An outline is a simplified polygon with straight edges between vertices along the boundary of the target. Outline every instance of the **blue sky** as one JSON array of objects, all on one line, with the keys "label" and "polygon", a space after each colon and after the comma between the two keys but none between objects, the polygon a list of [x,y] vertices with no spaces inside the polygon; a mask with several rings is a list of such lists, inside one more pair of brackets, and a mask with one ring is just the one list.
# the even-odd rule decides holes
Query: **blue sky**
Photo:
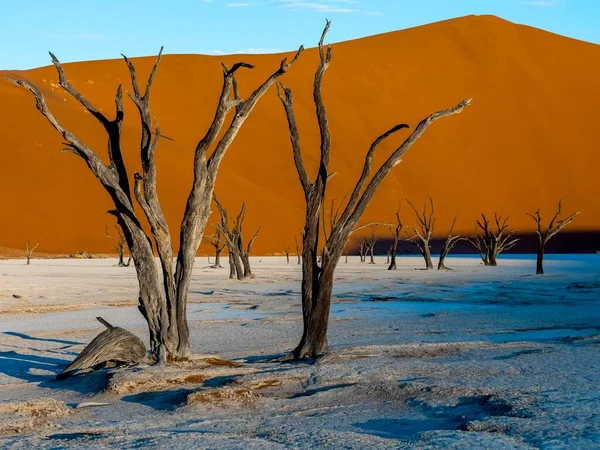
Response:
[{"label": "blue sky", "polygon": [[329,36],[331,43],[419,25],[449,18],[471,14],[494,14],[509,20],[595,43],[600,43],[600,0],[53,0],[17,0],[3,2],[0,20],[0,69],[24,69],[49,64],[48,50],[54,51],[63,62],[71,61],[116,58],[122,53],[132,56],[155,54],[161,45],[165,45],[165,53],[202,53],[207,54],[273,52],[293,49],[302,44],[314,46],[326,17],[334,21]]}]

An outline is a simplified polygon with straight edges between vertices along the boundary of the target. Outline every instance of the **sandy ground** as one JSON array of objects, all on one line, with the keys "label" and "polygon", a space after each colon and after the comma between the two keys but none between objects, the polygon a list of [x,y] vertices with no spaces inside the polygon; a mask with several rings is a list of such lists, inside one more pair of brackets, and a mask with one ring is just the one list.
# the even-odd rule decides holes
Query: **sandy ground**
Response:
[{"label": "sandy ground", "polygon": [[598,448],[600,444],[600,357],[600,255],[556,256],[546,264],[547,276],[535,276],[533,260],[502,259],[498,268],[485,268],[475,258],[452,258],[447,262],[455,270],[446,272],[415,270],[422,262],[414,257],[400,258],[398,272],[387,272],[383,257],[373,266],[355,261],[339,265],[330,331],[331,353],[314,364],[287,364],[268,362],[268,358],[291,349],[301,336],[299,266],[279,258],[254,258],[255,280],[240,282],[227,280],[228,269],[208,269],[205,257],[197,261],[190,297],[189,315],[195,360],[165,369],[144,366],[117,371],[103,371],[58,383],[51,380],[102,328],[94,318],[100,316],[145,338],[147,330],[135,306],[136,284],[134,269],[114,267],[115,260],[35,260],[27,267],[22,260],[0,261],[0,448],[313,448],[320,445],[336,448]]}]

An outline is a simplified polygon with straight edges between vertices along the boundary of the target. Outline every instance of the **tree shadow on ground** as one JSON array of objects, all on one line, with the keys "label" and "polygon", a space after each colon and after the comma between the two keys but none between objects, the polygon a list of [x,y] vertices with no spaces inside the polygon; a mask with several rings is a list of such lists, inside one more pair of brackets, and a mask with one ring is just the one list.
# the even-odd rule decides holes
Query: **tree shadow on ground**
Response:
[{"label": "tree shadow on ground", "polygon": [[[42,382],[54,378],[70,361],[62,359],[35,355],[13,351],[0,352],[0,372],[12,377],[21,379],[30,382]],[[35,373],[35,371],[43,371],[47,373]]]}]

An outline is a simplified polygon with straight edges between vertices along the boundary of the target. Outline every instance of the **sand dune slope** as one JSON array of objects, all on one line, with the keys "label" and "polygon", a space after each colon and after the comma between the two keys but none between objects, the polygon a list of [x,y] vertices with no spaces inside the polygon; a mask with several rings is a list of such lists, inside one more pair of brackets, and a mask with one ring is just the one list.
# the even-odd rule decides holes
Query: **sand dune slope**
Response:
[{"label": "sand dune slope", "polygon": [[[436,201],[439,234],[443,234],[456,213],[460,232],[471,233],[475,217],[482,211],[511,214],[513,227],[531,232],[533,223],[524,213],[539,208],[548,215],[559,198],[566,197],[566,207],[583,211],[571,230],[600,230],[600,207],[598,181],[600,129],[597,111],[600,99],[600,47],[487,16],[471,16],[334,45],[332,62],[324,86],[333,139],[332,171],[339,173],[331,180],[329,198],[341,199],[359,174],[367,148],[376,136],[396,123],[406,122],[413,127],[430,112],[454,105],[464,98],[474,97],[473,105],[462,114],[436,123],[387,179],[366,214],[365,220],[391,221],[399,200],[407,197],[419,204],[430,195]],[[61,138],[37,112],[32,98],[25,91],[0,80],[0,244],[19,249],[27,239],[40,241],[40,252],[108,251],[112,243],[104,235],[105,224],[112,226],[113,220],[106,212],[111,206],[108,196],[78,158],[61,151]],[[262,234],[255,245],[256,254],[282,252],[299,233],[304,211],[303,199],[293,164],[285,117],[274,90],[261,101],[224,160],[216,190],[229,209],[237,209],[243,199],[248,202],[247,233],[262,225]],[[254,55],[215,57],[194,55],[166,55],[158,71],[151,105],[166,138],[160,142],[157,154],[160,195],[175,238],[191,180],[193,148],[212,118],[221,82],[221,62],[247,61],[258,67],[238,75],[243,96],[279,65],[282,55]],[[57,117],[105,158],[106,146],[102,129],[82,107],[58,87],[53,66],[22,72],[0,72],[24,77],[41,87]],[[66,64],[67,77],[96,105],[111,116],[114,93],[119,83],[130,89],[125,65],[121,60]],[[303,148],[309,170],[314,174],[319,137],[311,99],[311,85],[318,54],[313,50],[308,50],[283,80],[294,91]],[[130,101],[126,101],[124,149],[131,176],[138,163],[139,121]],[[135,59],[140,73],[147,74],[154,58]],[[403,135],[379,149],[379,162]],[[412,224],[412,213],[404,206],[405,224]]]}]

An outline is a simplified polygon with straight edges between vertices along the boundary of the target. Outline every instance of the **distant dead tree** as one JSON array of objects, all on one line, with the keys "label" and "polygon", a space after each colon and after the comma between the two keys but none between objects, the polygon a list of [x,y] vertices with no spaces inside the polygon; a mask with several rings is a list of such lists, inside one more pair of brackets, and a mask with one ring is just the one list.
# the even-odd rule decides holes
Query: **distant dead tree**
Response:
[{"label": "distant dead tree", "polygon": [[32,246],[29,240],[26,243],[26,251],[25,249],[26,255],[26,265],[30,265],[30,261],[32,257],[34,250],[38,247],[39,243],[36,243],[36,244]]},{"label": "distant dead tree", "polygon": [[456,215],[451,226],[447,237],[443,244],[440,252],[440,256],[438,264],[438,270],[451,270],[445,266],[445,259],[449,253],[458,242],[465,239],[457,235],[455,237],[452,233],[457,219]]},{"label": "distant dead tree", "polygon": [[359,239],[359,251],[360,261],[361,263],[366,262],[366,257],[368,246],[367,239],[363,237]]},{"label": "distant dead tree", "polygon": [[115,224],[115,228],[117,235],[116,237],[109,234],[108,227],[106,224],[105,231],[106,237],[111,238],[117,245],[112,249],[118,254],[118,267],[129,267],[131,260],[131,254],[128,259],[126,263],[124,260],[124,256],[127,242],[120,228]]},{"label": "distant dead tree", "polygon": [[390,259],[391,249],[387,249],[389,250],[386,250],[386,264],[389,264],[390,263]]},{"label": "distant dead tree", "polygon": [[407,200],[407,203],[411,206],[415,213],[417,221],[417,226],[413,228],[414,235],[408,239],[416,245],[424,258],[427,270],[432,270],[433,266],[430,249],[430,241],[434,231],[435,222],[436,220],[434,216],[434,204],[430,196],[429,201],[430,207],[428,212],[427,202],[425,205],[421,214],[412,203]]},{"label": "distant dead tree", "polygon": [[289,246],[285,248],[286,261],[288,265],[290,262],[290,248]]},{"label": "distant dead tree", "polygon": [[376,243],[378,239],[376,234],[373,230],[370,234],[366,239],[366,244],[367,252],[368,252],[370,256],[370,260],[369,264],[376,264],[374,258],[374,250]]},{"label": "distant dead tree", "polygon": [[481,213],[481,220],[476,220],[476,225],[481,231],[468,241],[478,250],[482,260],[486,266],[497,266],[497,258],[499,254],[514,247],[519,240],[518,238],[513,238],[512,232],[505,234],[508,227],[508,221],[509,217],[503,217],[494,211],[494,222],[496,226],[494,229],[492,224],[485,214]]},{"label": "distant dead tree", "polygon": [[388,267],[388,270],[396,270],[396,259],[398,243],[403,229],[403,225],[400,216],[400,212],[401,204],[399,204],[398,208],[395,215],[396,219],[395,227],[391,226],[389,228],[392,235],[392,243],[390,251],[391,260]]},{"label": "distant dead tree", "polygon": [[[366,155],[363,170],[340,215],[333,219],[324,237],[325,243],[319,247],[319,240],[321,227],[320,218],[326,192],[326,185],[331,176],[328,169],[331,152],[331,139],[326,109],[323,101],[322,90],[323,77],[330,63],[332,55],[331,47],[325,48],[323,43],[330,25],[329,20],[319,42],[318,53],[320,61],[314,78],[313,95],[320,134],[320,155],[319,168],[313,182],[309,177],[306,171],[302,155],[299,132],[294,111],[292,90],[280,84],[278,94],[284,108],[288,122],[294,162],[305,197],[306,209],[303,237],[302,293],[303,333],[300,342],[289,356],[294,359],[313,358],[327,352],[327,336],[334,272],[349,237],[357,225],[378,187],[412,144],[417,140],[434,121],[460,112],[469,104],[470,100],[463,101],[455,107],[437,112],[426,117],[404,141],[385,161],[370,179],[373,155],[377,147],[390,136],[409,126],[405,124],[396,125],[377,138],[371,145]],[[320,253],[322,263],[318,263]]]},{"label": "distant dead tree", "polygon": [[542,229],[540,212],[539,208],[534,214],[527,213],[537,224],[537,228],[536,232],[538,236],[537,261],[536,268],[536,274],[544,274],[543,263],[543,259],[547,242],[564,228],[571,223],[580,212],[576,212],[561,220],[558,219],[562,212],[562,200],[559,200],[557,211],[553,217],[545,230]]},{"label": "distant dead tree", "polygon": [[[179,231],[180,246],[174,266],[170,231],[158,198],[156,176],[155,153],[161,132],[150,112],[150,94],[162,53],[162,47],[144,86],[140,86],[133,62],[123,56],[129,71],[133,92],[126,93],[138,110],[141,123],[140,153],[142,173],[135,173],[132,190],[122,153],[121,132],[124,116],[122,85],[117,87],[115,98],[115,119],[109,119],[101,109],[94,106],[71,84],[58,59],[51,53],[52,61],[58,73],[59,85],[82,105],[100,124],[107,133],[109,165],[90,147],[63,126],[50,110],[41,91],[26,79],[6,78],[30,91],[36,101],[37,109],[62,136],[65,141],[66,149],[83,159],[87,166],[110,196],[114,205],[113,213],[122,229],[135,264],[139,287],[139,309],[148,324],[151,353],[160,365],[170,359],[188,358],[191,352],[187,316],[187,299],[195,257],[209,217],[212,196],[220,164],[243,124],[268,89],[295,63],[303,50],[302,46],[290,62],[284,59],[276,70],[244,99],[240,97],[236,75],[240,69],[252,69],[252,65],[242,62],[235,63],[230,67],[223,65],[223,83],[212,122],[194,149],[193,179]],[[136,200],[150,226],[150,234],[146,232],[134,206]],[[154,262],[154,248],[158,254],[160,269]]]},{"label": "distant dead tree", "polygon": [[297,263],[299,266],[301,263],[301,253],[299,247],[298,241],[296,236],[294,236],[296,249]]},{"label": "distant dead tree", "polygon": [[255,233],[245,246],[244,243],[242,233],[246,209],[246,203],[244,202],[233,224],[230,227],[227,211],[218,200],[215,194],[213,194],[213,200],[220,213],[221,221],[217,228],[224,237],[228,248],[230,265],[230,278],[236,278],[240,280],[254,277],[250,264],[250,254],[251,248],[260,233],[260,227]]},{"label": "distant dead tree", "polygon": [[[206,237],[204,241],[210,244],[215,250],[215,261],[211,268],[222,268],[220,261],[222,252],[226,246],[226,241],[222,234],[220,229],[217,226],[216,232],[213,234]],[[209,256],[209,265],[210,263],[210,254]]]}]

